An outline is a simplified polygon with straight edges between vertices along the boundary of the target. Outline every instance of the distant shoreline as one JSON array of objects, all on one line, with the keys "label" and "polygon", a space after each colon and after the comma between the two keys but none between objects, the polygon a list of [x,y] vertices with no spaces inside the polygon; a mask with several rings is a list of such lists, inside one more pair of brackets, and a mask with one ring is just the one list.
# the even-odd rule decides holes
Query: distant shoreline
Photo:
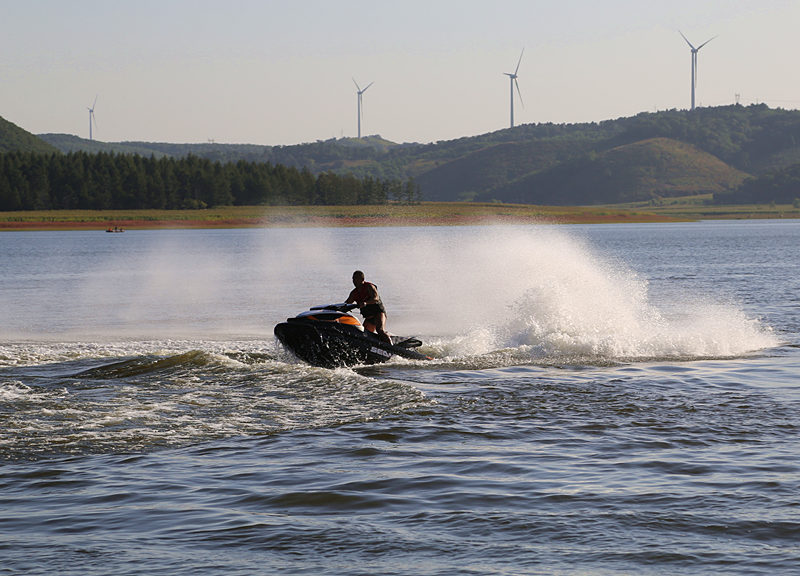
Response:
[{"label": "distant shoreline", "polygon": [[533,224],[537,223],[566,224],[645,223],[688,221],[703,219],[788,218],[800,218],[800,210],[789,206],[706,207],[694,205],[662,207],[618,207],[614,206],[566,207],[496,204],[423,202],[415,205],[322,206],[242,206],[195,210],[118,210],[100,211],[92,210],[0,212],[0,231],[63,230],[104,230],[115,227],[125,230],[207,228],[316,227],[448,226],[492,224]]}]

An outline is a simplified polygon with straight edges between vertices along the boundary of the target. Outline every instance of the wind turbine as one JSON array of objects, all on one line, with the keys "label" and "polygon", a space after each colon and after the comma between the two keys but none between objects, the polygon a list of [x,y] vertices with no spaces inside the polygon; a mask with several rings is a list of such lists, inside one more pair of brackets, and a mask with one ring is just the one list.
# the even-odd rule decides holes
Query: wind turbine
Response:
[{"label": "wind turbine", "polygon": [[358,102],[358,138],[361,139],[362,104],[362,97],[364,93],[374,82],[371,82],[362,90],[353,77],[353,81],[356,86],[357,90]]},{"label": "wind turbine", "polygon": [[524,51],[524,47],[521,53],[514,73],[503,73],[508,76],[510,80],[510,127],[514,128],[514,87],[516,86],[520,101],[520,103],[524,106],[517,79],[518,77],[518,72]]},{"label": "wind turbine", "polygon": [[692,76],[691,81],[691,110],[695,110],[695,100],[697,77],[697,57],[699,50],[716,37],[713,37],[702,44],[695,48],[682,32],[679,29],[679,32],[691,49],[691,72]]},{"label": "wind turbine", "polygon": [[93,104],[91,108],[87,108],[89,112],[89,140],[92,141],[93,137],[92,133],[93,123],[95,127],[97,126],[94,111],[96,105],[97,99],[97,94]]}]

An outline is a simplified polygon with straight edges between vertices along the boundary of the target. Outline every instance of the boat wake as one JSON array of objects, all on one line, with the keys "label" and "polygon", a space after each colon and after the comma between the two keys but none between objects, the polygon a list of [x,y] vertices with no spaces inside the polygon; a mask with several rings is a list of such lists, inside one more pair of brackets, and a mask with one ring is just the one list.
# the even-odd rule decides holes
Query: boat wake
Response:
[{"label": "boat wake", "polygon": [[[65,354],[56,344],[49,353],[40,347],[36,363],[6,365],[0,371],[0,402],[9,409],[0,411],[0,459],[37,459],[66,454],[109,453],[140,453],[217,439],[248,436],[267,436],[292,430],[311,430],[378,419],[430,402],[422,392],[406,383],[365,376],[348,369],[328,370],[291,362],[260,342],[215,352],[196,348],[162,355],[151,354],[123,357],[89,357],[48,363],[47,359]],[[127,343],[128,348],[147,348],[148,342]],[[6,356],[16,355],[13,346],[5,347]],[[23,353],[29,363],[30,350]]]}]

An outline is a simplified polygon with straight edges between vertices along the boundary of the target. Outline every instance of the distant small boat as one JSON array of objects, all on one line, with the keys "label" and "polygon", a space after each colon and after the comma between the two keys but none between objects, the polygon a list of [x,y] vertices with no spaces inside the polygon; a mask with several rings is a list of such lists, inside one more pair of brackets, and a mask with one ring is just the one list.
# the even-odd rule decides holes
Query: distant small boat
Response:
[{"label": "distant small boat", "polygon": [[108,233],[121,233],[125,231],[123,228],[120,228],[116,226],[107,228],[106,231]]}]

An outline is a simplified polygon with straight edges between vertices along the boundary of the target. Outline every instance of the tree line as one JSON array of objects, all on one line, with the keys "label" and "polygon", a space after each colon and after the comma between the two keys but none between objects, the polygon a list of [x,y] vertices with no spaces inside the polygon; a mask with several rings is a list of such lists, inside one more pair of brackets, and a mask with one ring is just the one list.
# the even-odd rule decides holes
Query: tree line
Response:
[{"label": "tree line", "polygon": [[800,207],[800,164],[795,164],[783,169],[770,171],[758,177],[746,179],[739,187],[734,190],[714,194],[714,202],[718,204],[792,204],[796,207]]},{"label": "tree line", "polygon": [[159,158],[125,154],[73,152],[66,154],[45,154],[30,152],[9,152],[0,155],[0,211],[70,209],[186,209],[233,205],[351,205],[384,204],[390,202],[415,203],[421,200],[419,186],[414,182],[322,173],[315,175],[309,170],[264,162],[241,161],[229,163],[217,162],[191,155],[181,158]]}]

